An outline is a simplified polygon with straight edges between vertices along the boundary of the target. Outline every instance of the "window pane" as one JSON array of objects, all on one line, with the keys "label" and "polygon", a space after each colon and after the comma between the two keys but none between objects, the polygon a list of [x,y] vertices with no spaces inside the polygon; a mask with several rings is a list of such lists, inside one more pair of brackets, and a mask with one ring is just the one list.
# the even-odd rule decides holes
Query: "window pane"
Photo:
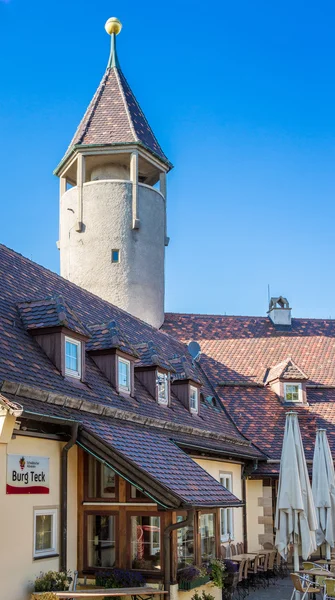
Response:
[{"label": "window pane", "polygon": [[88,567],[114,567],[116,560],[115,524],[115,516],[94,514],[87,517],[87,553]]},{"label": "window pane", "polygon": [[[195,560],[194,547],[194,526],[189,526],[177,530],[177,568],[180,569],[184,568],[189,565],[194,564]],[[178,515],[177,520],[179,522],[185,519],[184,517]]]},{"label": "window pane", "polygon": [[215,537],[214,514],[212,513],[208,514],[200,515],[200,524],[201,546],[201,558],[202,562],[206,563],[215,557]]},{"label": "window pane", "polygon": [[168,378],[167,374],[159,373],[157,378],[158,380],[157,386],[158,384],[158,401],[163,404],[166,404],[168,401]]},{"label": "window pane", "polygon": [[88,483],[87,487],[88,493],[88,497],[93,499],[96,498],[116,498],[116,480],[114,471],[101,463],[89,454],[88,459]]},{"label": "window pane", "polygon": [[36,533],[35,548],[36,552],[48,550],[48,551],[53,549],[53,539],[52,541],[53,533],[53,515],[36,515]]},{"label": "window pane", "polygon": [[133,516],[131,519],[131,550],[132,568],[144,570],[158,570],[161,568],[160,555],[160,517],[150,516]]},{"label": "window pane", "polygon": [[195,388],[191,387],[190,390],[190,406],[191,410],[197,411],[198,409],[198,390]]},{"label": "window pane", "polygon": [[66,341],[66,369],[72,370],[74,371],[78,371],[78,346],[75,344],[68,341]]},{"label": "window pane", "polygon": [[130,381],[129,372],[130,364],[120,360],[118,361],[118,365],[119,385],[122,387],[129,389],[129,382]]},{"label": "window pane", "polygon": [[115,249],[113,249],[112,252],[112,262],[115,263],[119,262],[119,250]]},{"label": "window pane", "polygon": [[285,399],[288,401],[299,401],[299,386],[297,385],[292,385],[286,384],[285,389]]}]

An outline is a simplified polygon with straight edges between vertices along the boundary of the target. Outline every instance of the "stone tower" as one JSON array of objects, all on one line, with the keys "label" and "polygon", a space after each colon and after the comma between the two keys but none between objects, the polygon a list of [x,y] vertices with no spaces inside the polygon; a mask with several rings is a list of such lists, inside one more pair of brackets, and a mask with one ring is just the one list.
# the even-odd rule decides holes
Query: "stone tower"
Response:
[{"label": "stone tower", "polygon": [[121,31],[121,23],[114,17],[107,21],[105,28],[111,36],[111,50],[106,72],[76,132],[64,157],[54,173],[60,178],[60,235],[58,245],[60,252],[60,271],[62,276],[158,328],[162,325],[164,318],[164,263],[165,247],[168,243],[166,227],[166,174],[172,167],[162,150],[120,68],[116,51],[116,35]]}]

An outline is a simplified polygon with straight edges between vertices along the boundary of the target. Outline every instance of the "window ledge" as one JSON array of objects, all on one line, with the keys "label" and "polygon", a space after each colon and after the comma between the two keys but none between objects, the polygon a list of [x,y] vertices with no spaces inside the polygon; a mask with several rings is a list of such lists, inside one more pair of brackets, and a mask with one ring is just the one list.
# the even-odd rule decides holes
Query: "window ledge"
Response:
[{"label": "window ledge", "polygon": [[48,559],[55,558],[60,556],[59,553],[55,553],[51,554],[47,554],[39,556],[33,557],[33,561],[45,560]]}]

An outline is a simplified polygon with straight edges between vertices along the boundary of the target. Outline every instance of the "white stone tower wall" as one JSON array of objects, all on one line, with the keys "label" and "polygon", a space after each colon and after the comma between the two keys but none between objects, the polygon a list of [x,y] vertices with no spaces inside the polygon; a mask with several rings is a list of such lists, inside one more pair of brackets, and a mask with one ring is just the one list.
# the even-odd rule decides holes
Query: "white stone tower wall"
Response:
[{"label": "white stone tower wall", "polygon": [[[60,209],[60,251],[61,275],[67,279],[120,307],[156,327],[160,327],[164,319],[164,265],[165,243],[165,202],[162,194],[153,188],[142,184],[138,184],[139,229],[132,229],[132,185],[130,181],[111,179],[91,181],[83,185],[83,232],[76,232],[78,208],[78,189],[74,187],[66,191],[61,198]],[[120,263],[112,263],[112,249],[118,249],[120,253]]]}]

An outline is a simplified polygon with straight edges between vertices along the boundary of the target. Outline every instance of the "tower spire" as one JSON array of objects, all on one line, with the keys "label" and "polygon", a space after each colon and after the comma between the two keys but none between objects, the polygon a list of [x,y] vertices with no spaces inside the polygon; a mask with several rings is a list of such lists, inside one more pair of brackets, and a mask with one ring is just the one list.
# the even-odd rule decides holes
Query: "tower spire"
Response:
[{"label": "tower spire", "polygon": [[107,33],[111,36],[111,47],[109,59],[107,66],[107,70],[113,68],[113,67],[120,68],[116,48],[116,37],[120,32],[122,28],[122,23],[115,17],[113,17],[108,19],[105,25],[105,29]]}]

